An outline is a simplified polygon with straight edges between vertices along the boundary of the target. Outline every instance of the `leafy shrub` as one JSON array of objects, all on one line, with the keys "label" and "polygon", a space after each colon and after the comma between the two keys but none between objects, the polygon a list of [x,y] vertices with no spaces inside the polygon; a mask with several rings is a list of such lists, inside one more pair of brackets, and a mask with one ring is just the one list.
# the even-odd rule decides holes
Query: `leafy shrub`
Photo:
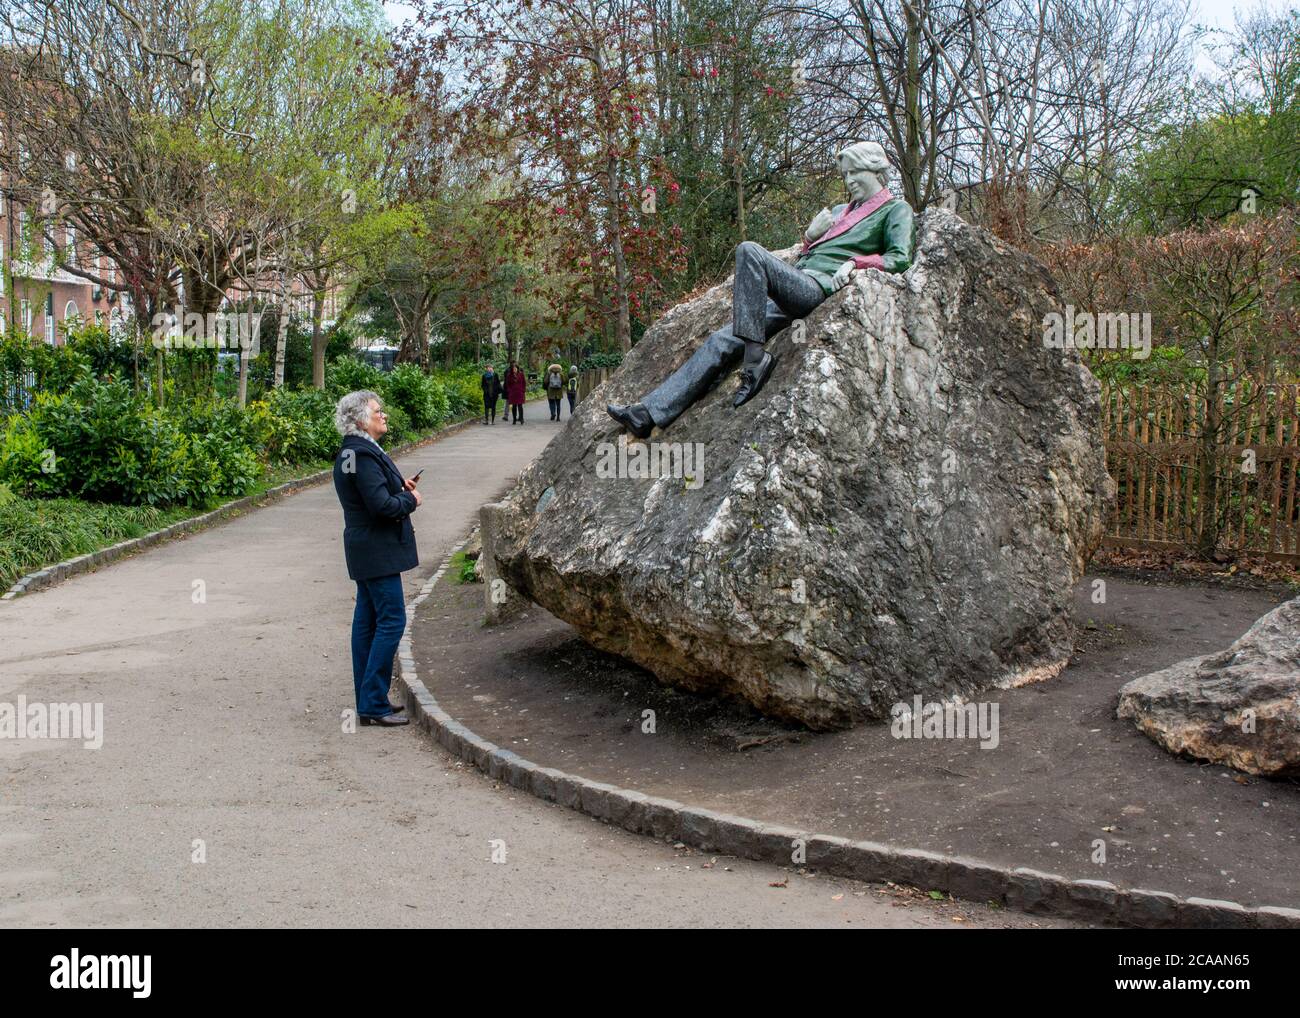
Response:
[{"label": "leafy shrub", "polygon": [[64,393],[39,393],[28,414],[11,418],[0,455],[0,478],[21,491],[46,496],[72,495],[96,501],[157,505],[186,501],[189,495],[185,479],[189,442],[176,425],[134,394],[123,382],[104,383],[84,377]]},{"label": "leafy shrub", "polygon": [[584,358],[579,366],[580,371],[602,368],[616,368],[620,366],[624,356],[622,352],[600,352],[589,354]]},{"label": "leafy shrub", "polygon": [[383,372],[356,357],[346,356],[337,358],[326,367],[326,389],[336,400],[349,392],[368,390],[382,393],[386,377]]},{"label": "leafy shrub", "polygon": [[[482,401],[481,370],[475,366],[466,366],[444,373],[441,378],[448,394],[448,415],[450,419],[457,419],[482,413]],[[504,372],[502,375],[504,385]]]},{"label": "leafy shrub", "polygon": [[101,379],[133,379],[138,371],[147,376],[149,371],[148,357],[139,355],[130,343],[115,340],[105,324],[89,322],[70,329],[66,332],[65,347],[82,358],[87,365],[90,373]]},{"label": "leafy shrub", "polygon": [[388,430],[383,440],[383,444],[390,448],[411,438],[415,430],[411,424],[410,418],[400,405],[393,403],[386,403],[385,408],[387,415]]},{"label": "leafy shrub", "polygon": [[454,398],[452,409],[453,415],[458,418],[475,414],[481,410],[482,402],[482,391],[481,384],[477,380],[471,381],[459,378],[455,383]]},{"label": "leafy shrub", "polygon": [[234,405],[211,401],[172,404],[165,411],[156,409],[123,382],[104,382],[85,377],[65,393],[41,393],[27,413],[10,418],[0,448],[0,478],[22,493],[46,497],[74,496],[93,501],[135,505],[209,505],[221,498],[246,494],[261,475],[257,436],[250,432],[245,415]]},{"label": "leafy shrub", "polygon": [[[453,417],[477,414],[482,408],[477,368],[470,366],[439,378],[426,375],[415,365],[400,365],[388,375],[352,357],[339,358],[329,365],[327,390],[281,387],[242,410],[231,399],[174,397],[160,410],[123,380],[101,381],[88,372],[85,352],[47,364],[75,379],[65,392],[42,392],[0,426],[0,481],[20,497],[71,497],[127,505],[209,505],[224,498],[244,495],[256,485],[267,464],[304,464],[331,459],[340,443],[333,421],[336,398],[343,393],[369,387],[381,395],[388,413],[387,446],[398,444]],[[24,346],[8,351],[25,365],[32,360]]]},{"label": "leafy shrub", "polygon": [[333,422],[335,400],[326,392],[313,389],[294,390],[281,387],[273,390],[264,401],[250,405],[250,434],[254,436],[268,461],[284,463],[298,463],[331,458],[338,449],[340,439]]},{"label": "leafy shrub", "polygon": [[446,418],[448,410],[448,398],[442,384],[424,373],[417,365],[405,363],[397,365],[383,380],[381,393],[389,410],[396,406],[404,411],[412,428],[418,431],[435,427]]},{"label": "leafy shrub", "polygon": [[206,478],[211,486],[207,497],[191,499],[205,503],[222,496],[240,496],[250,491],[262,474],[262,466],[258,458],[261,443],[249,415],[234,403],[217,399],[209,399],[185,404],[173,410],[183,431],[189,436],[194,463],[191,469],[193,485],[198,485],[201,478]]},{"label": "leafy shrub", "polygon": [[25,390],[29,395],[37,392],[56,393],[66,392],[76,381],[91,374],[91,365],[83,354],[75,348],[67,346],[51,346],[19,331],[0,336],[0,408],[12,411],[24,409],[27,399],[22,397]]}]

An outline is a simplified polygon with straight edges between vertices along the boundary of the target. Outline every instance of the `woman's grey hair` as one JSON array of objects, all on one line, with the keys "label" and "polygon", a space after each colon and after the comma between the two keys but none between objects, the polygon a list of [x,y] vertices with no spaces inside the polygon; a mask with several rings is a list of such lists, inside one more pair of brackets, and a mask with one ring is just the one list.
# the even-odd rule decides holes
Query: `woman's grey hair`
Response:
[{"label": "woman's grey hair", "polygon": [[874,172],[878,178],[882,187],[887,185],[891,165],[882,146],[875,142],[862,141],[847,147],[838,153],[836,159],[841,172],[847,169],[864,169]]},{"label": "woman's grey hair", "polygon": [[346,437],[350,435],[366,435],[364,428],[370,417],[370,402],[374,400],[382,405],[382,400],[375,392],[363,390],[350,393],[340,398],[335,411],[335,426],[341,436]]}]

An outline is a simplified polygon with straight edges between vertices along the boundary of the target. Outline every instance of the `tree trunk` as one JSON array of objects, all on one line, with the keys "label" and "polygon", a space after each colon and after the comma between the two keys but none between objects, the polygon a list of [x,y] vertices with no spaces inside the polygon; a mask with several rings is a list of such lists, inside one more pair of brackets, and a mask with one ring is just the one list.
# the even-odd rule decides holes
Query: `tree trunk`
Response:
[{"label": "tree trunk", "polygon": [[920,183],[921,169],[920,142],[920,94],[919,51],[921,28],[918,17],[911,5],[904,5],[906,29],[906,65],[904,86],[905,94],[905,146],[900,169],[905,199],[914,209],[922,208]]},{"label": "tree trunk", "polygon": [[239,367],[237,398],[238,405],[242,410],[247,404],[247,383],[249,366],[250,362],[249,357],[250,352],[241,348],[238,361]]},{"label": "tree trunk", "polygon": [[280,277],[280,295],[279,316],[274,364],[273,388],[279,388],[283,385],[285,354],[289,319],[288,281],[286,272],[282,267]]},{"label": "tree trunk", "polygon": [[631,350],[630,329],[630,306],[627,267],[622,241],[620,207],[616,157],[612,156],[607,160],[606,173],[607,200],[610,213],[610,237],[615,269],[614,279],[617,319],[616,336],[619,349],[625,353]]},{"label": "tree trunk", "polygon": [[745,205],[743,146],[740,127],[741,91],[741,61],[738,54],[733,53],[733,75],[731,139],[733,166],[733,178],[735,191],[738,243],[747,240]]},{"label": "tree trunk", "polygon": [[280,305],[275,354],[274,367],[273,388],[280,388],[284,382],[285,358],[289,320],[289,313],[287,301],[283,301]]},{"label": "tree trunk", "polygon": [[311,340],[313,386],[318,389],[325,389],[325,364],[326,344],[323,332],[323,321],[324,291],[317,287],[313,293],[312,342]]}]

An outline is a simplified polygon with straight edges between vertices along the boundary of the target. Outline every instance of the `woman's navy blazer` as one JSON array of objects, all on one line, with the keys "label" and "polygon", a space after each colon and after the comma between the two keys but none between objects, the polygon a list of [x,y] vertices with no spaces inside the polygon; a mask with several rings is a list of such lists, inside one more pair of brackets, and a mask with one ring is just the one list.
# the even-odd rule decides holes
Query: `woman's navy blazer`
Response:
[{"label": "woman's navy blazer", "polygon": [[404,480],[393,462],[377,444],[361,435],[345,436],[333,468],[333,480],[344,514],[344,549],[349,578],[356,580],[366,580],[402,572],[418,565],[418,555],[410,514],[417,508],[414,496],[404,489]]}]

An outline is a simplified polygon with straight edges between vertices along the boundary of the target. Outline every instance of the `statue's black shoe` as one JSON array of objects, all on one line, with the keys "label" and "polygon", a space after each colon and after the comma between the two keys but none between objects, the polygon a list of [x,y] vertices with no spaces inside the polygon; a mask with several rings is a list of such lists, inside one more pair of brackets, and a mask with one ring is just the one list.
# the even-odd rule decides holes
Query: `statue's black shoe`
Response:
[{"label": "statue's black shoe", "polygon": [[648,438],[654,428],[654,423],[647,409],[642,404],[636,403],[628,405],[608,404],[606,409],[610,416],[636,437],[642,439]]},{"label": "statue's black shoe", "polygon": [[757,395],[770,376],[774,368],[776,360],[771,354],[765,351],[758,365],[754,368],[745,367],[741,372],[740,384],[733,401],[733,407],[740,407]]}]

